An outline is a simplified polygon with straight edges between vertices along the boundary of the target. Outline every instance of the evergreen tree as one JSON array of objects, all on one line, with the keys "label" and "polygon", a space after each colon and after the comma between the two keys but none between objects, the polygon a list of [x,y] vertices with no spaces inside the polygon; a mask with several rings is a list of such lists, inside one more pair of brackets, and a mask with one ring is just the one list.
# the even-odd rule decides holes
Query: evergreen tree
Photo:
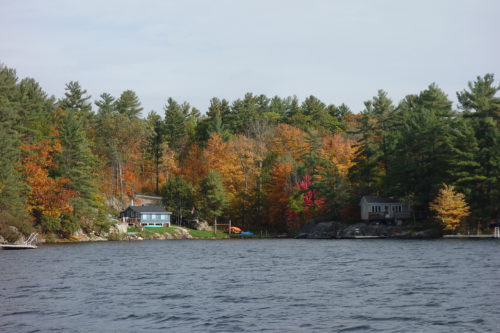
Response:
[{"label": "evergreen tree", "polygon": [[399,106],[399,111],[397,115],[399,126],[394,134],[394,145],[387,156],[391,167],[389,190],[390,194],[402,197],[414,192],[417,207],[427,209],[429,202],[437,193],[442,182],[448,182],[452,150],[451,146],[452,118],[453,112],[451,108],[451,104],[444,93],[433,84],[417,96],[408,96]]},{"label": "evergreen tree", "polygon": [[18,112],[19,120],[17,127],[24,139],[31,140],[43,136],[48,136],[50,132],[50,127],[48,120],[51,111],[55,109],[55,100],[52,96],[50,99],[40,86],[34,79],[26,78],[19,83],[19,105]]},{"label": "evergreen tree", "polygon": [[394,107],[391,100],[387,96],[386,92],[379,90],[377,95],[371,100],[365,102],[365,109],[362,114],[359,128],[357,132],[360,137],[357,146],[358,148],[355,159],[355,163],[350,173],[352,182],[357,185],[357,191],[358,196],[367,195],[375,195],[387,193],[387,185],[386,173],[390,165],[388,161],[390,155],[389,151],[391,131],[394,126]]},{"label": "evergreen tree", "polygon": [[141,106],[141,103],[135,92],[131,90],[125,90],[115,102],[115,108],[119,113],[124,115],[130,118],[138,118],[140,115],[143,109]]},{"label": "evergreen tree", "polygon": [[160,116],[153,111],[148,114],[147,120],[149,125],[153,130],[153,135],[149,139],[149,145],[148,145],[151,158],[153,159],[155,170],[155,193],[159,194],[159,167],[162,162],[163,152],[162,148],[165,141],[165,125],[163,121]]},{"label": "evergreen tree", "polygon": [[164,187],[162,191],[163,201],[164,205],[170,210],[172,210],[177,225],[184,225],[183,220],[187,215],[188,217],[190,212],[194,206],[193,195],[193,188],[180,176],[176,177],[171,177],[167,183]]},{"label": "evergreen tree", "polygon": [[73,110],[85,118],[89,118],[92,107],[90,100],[91,96],[87,94],[87,90],[84,90],[80,85],[78,81],[71,81],[66,84],[65,91],[65,97],[59,101],[59,105],[62,109],[67,110]]},{"label": "evergreen tree", "polygon": [[187,133],[186,122],[187,114],[177,102],[171,98],[169,98],[166,105],[164,106],[165,116],[165,134],[168,144],[172,148],[177,152],[179,152],[184,143],[183,140]]},{"label": "evergreen tree", "polygon": [[217,217],[221,215],[227,205],[225,190],[222,181],[221,175],[219,171],[209,171],[207,175],[203,180],[200,187],[200,192],[201,211],[206,218],[213,218],[216,222]]},{"label": "evergreen tree", "polygon": [[15,130],[16,124],[19,120],[19,98],[20,94],[18,89],[16,71],[0,64],[0,143],[0,184],[0,233],[2,230],[9,231],[6,225],[15,225],[23,232],[30,232],[30,224],[23,222],[28,220],[25,194],[27,190],[27,185],[23,182],[20,174],[17,169],[21,143],[19,133]]},{"label": "evergreen tree", "polygon": [[116,112],[115,98],[111,95],[108,93],[102,93],[99,100],[95,101],[95,104],[98,108],[98,116],[104,116],[112,114]]},{"label": "evergreen tree", "polygon": [[83,217],[84,216],[89,217],[95,214],[97,187],[94,179],[95,165],[95,158],[91,151],[90,146],[84,126],[83,120],[76,115],[77,111],[70,109],[69,110],[60,112],[55,120],[58,126],[59,138],[61,142],[62,150],[56,161],[59,166],[56,173],[69,179],[68,187],[76,192],[77,197],[72,200],[73,211],[75,216]]},{"label": "evergreen tree", "polygon": [[483,77],[478,77],[475,82],[469,82],[468,89],[456,94],[464,112],[464,117],[470,119],[472,127],[474,128],[477,145],[477,150],[475,154],[474,161],[479,164],[473,176],[477,183],[471,194],[472,202],[475,203],[473,210],[479,211],[484,223],[488,223],[490,218],[494,218],[500,216],[500,209],[498,203],[500,199],[500,97],[496,96],[500,88],[500,86],[494,86],[494,76],[491,74],[487,74]]}]

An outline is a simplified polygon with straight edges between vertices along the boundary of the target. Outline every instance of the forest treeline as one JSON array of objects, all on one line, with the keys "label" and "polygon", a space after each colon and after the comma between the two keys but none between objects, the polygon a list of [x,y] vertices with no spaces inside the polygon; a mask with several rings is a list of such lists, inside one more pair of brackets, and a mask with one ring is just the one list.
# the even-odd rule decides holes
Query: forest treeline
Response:
[{"label": "forest treeline", "polygon": [[15,70],[0,64],[0,229],[1,234],[11,225],[26,233],[35,230],[66,237],[81,227],[86,233],[107,227],[109,216],[116,214],[117,204],[125,207],[136,192],[161,194],[168,209],[172,211],[174,222],[181,223],[195,211],[208,222],[217,218],[254,231],[291,232],[311,218],[319,215],[345,221],[359,221],[359,200],[362,195],[377,195],[401,198],[417,209],[426,211],[444,183],[463,193],[471,208],[470,225],[485,224],[500,215],[500,98],[496,96],[499,89],[492,74],[478,77],[457,94],[458,106],[456,110],[447,96],[435,83],[418,93],[409,94],[396,105],[382,89],[366,103],[363,111],[355,114],[345,105],[328,105],[312,95],[301,101],[296,97],[270,97],[249,93],[234,102],[214,97],[204,115],[188,103],[168,98],[162,112],[150,111],[144,119],[140,100],[134,91],[126,90],[118,97],[104,92],[94,100],[77,81],[67,82],[64,95],[59,98],[48,95],[33,78],[19,79]]}]

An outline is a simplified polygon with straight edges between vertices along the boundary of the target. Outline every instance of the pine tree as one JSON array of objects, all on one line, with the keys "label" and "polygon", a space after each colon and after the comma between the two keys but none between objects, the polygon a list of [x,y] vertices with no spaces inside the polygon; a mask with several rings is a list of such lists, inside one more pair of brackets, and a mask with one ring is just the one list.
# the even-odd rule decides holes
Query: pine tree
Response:
[{"label": "pine tree", "polygon": [[130,118],[138,118],[142,111],[141,103],[135,92],[131,90],[125,90],[115,102],[115,108],[119,113],[124,115]]},{"label": "pine tree", "polygon": [[431,199],[438,191],[442,181],[448,182],[451,157],[452,153],[451,145],[452,119],[453,112],[451,108],[451,104],[444,93],[433,84],[416,96],[409,96],[399,104],[398,112],[395,116],[399,124],[392,135],[393,144],[388,155],[388,163],[391,171],[388,177],[389,193],[401,197],[414,193],[417,207],[426,209]]},{"label": "pine tree", "polygon": [[19,132],[15,130],[16,124],[19,120],[19,90],[17,84],[17,78],[15,70],[6,67],[0,64],[0,168],[0,227],[10,225],[16,225],[21,231],[26,233],[30,231],[30,227],[29,223],[21,223],[28,220],[26,212],[26,199],[24,195],[28,189],[27,185],[22,181],[21,175],[18,170],[18,163],[21,142]]},{"label": "pine tree", "polygon": [[477,150],[474,159],[479,165],[475,170],[475,177],[477,181],[475,189],[471,195],[474,203],[477,203],[481,217],[484,223],[488,223],[490,218],[494,218],[500,216],[500,208],[498,204],[500,197],[500,97],[496,96],[500,88],[500,86],[494,86],[494,74],[487,74],[483,77],[478,77],[475,82],[469,82],[468,89],[456,94],[464,112],[464,117],[469,118],[474,129],[477,146]]},{"label": "pine tree", "polygon": [[96,163],[95,158],[91,151],[84,126],[83,120],[77,116],[77,111],[70,109],[66,111],[60,110],[54,121],[58,125],[59,137],[61,144],[61,151],[56,160],[59,167],[57,171],[58,175],[69,179],[69,183],[67,187],[72,190],[77,194],[76,198],[72,199],[72,204],[75,215],[88,217],[94,215],[96,206],[95,197],[98,191],[94,176]]},{"label": "pine tree", "polygon": [[227,205],[225,190],[222,181],[221,175],[219,171],[209,171],[207,175],[201,183],[200,192],[201,197],[200,200],[202,206],[201,211],[206,218],[213,218],[216,222],[217,217],[221,215]]},{"label": "pine tree", "polygon": [[155,193],[159,194],[159,178],[160,166],[162,162],[163,152],[163,147],[165,140],[165,125],[163,121],[160,116],[153,111],[148,114],[147,122],[148,120],[149,125],[153,130],[152,134],[148,141],[149,142],[148,147],[149,152],[154,164],[155,170]]},{"label": "pine tree", "polygon": [[111,95],[108,93],[102,93],[99,100],[95,101],[95,104],[98,108],[98,116],[101,117],[111,114],[115,113],[116,111],[115,98]]},{"label": "pine tree", "polygon": [[87,94],[87,90],[83,89],[80,85],[78,81],[71,81],[66,84],[65,91],[65,97],[59,101],[59,106],[63,109],[68,110],[72,110],[76,111],[78,115],[86,119],[90,117],[92,106],[90,100],[91,96]]},{"label": "pine tree", "polygon": [[169,98],[166,105],[164,106],[165,116],[165,135],[167,139],[169,146],[173,148],[176,152],[180,151],[183,145],[183,138],[187,135],[186,122],[186,115],[182,108],[176,101],[171,98]]},{"label": "pine tree", "polygon": [[194,196],[192,187],[183,179],[184,178],[180,176],[170,178],[165,186],[162,191],[163,202],[166,207],[173,212],[173,216],[176,220],[178,225],[183,225],[183,219],[187,216],[194,206],[193,196]]}]

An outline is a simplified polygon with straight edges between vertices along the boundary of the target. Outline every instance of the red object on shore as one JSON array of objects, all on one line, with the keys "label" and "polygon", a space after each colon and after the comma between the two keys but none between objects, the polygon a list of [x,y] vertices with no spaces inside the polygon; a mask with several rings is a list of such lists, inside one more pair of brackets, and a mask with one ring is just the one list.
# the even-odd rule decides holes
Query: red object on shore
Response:
[{"label": "red object on shore", "polygon": [[[238,234],[242,232],[242,230],[240,228],[232,226],[231,229],[231,233]],[[226,228],[225,231],[227,233],[229,233],[229,228]]]}]

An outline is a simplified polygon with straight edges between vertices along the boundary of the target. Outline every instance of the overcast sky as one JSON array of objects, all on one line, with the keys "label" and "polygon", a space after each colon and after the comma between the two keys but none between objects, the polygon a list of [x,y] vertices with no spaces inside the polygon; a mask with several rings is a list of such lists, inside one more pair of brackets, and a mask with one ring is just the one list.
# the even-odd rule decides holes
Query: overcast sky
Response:
[{"label": "overcast sky", "polygon": [[17,70],[18,77],[34,77],[49,94],[62,97],[65,83],[78,80],[95,101],[103,91],[118,97],[125,89],[135,90],[145,108],[144,113],[154,110],[163,114],[162,108],[168,97],[189,102],[204,113],[212,96],[233,100],[243,97],[246,92],[284,97],[296,94],[300,99],[312,94],[328,104],[346,103],[355,113],[363,110],[363,102],[375,95],[378,89],[385,89],[396,103],[407,94],[419,92],[435,81],[454,102],[456,91],[463,90],[468,82],[485,73],[500,75],[500,1],[437,1],[270,1],[186,1],[28,1],[0,0],[0,62]]}]

